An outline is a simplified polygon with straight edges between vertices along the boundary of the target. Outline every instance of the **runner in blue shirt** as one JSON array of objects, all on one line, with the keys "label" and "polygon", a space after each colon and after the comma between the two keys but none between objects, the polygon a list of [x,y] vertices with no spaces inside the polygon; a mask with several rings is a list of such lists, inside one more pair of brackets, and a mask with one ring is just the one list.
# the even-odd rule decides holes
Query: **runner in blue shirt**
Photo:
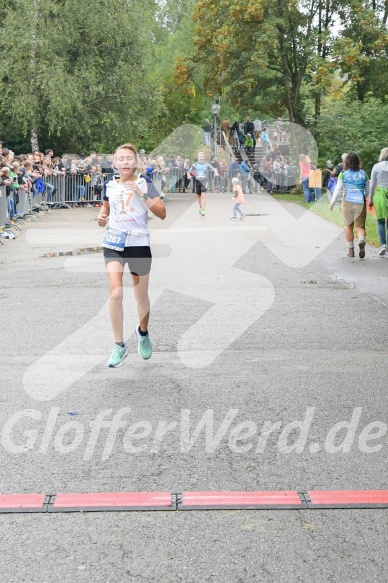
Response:
[{"label": "runner in blue shirt", "polygon": [[197,198],[199,205],[199,213],[201,216],[205,216],[206,199],[206,194],[208,187],[208,172],[212,172],[215,176],[219,176],[218,170],[210,164],[205,161],[205,156],[204,152],[200,151],[198,153],[198,161],[193,164],[189,170],[188,175],[189,179],[190,178],[195,175],[196,183],[196,190]]},{"label": "runner in blue shirt", "polygon": [[343,171],[339,174],[338,179],[329,207],[332,211],[336,200],[342,189],[344,189],[344,196],[341,205],[341,209],[345,222],[345,231],[348,249],[348,257],[354,257],[354,225],[356,226],[359,242],[359,258],[365,258],[365,245],[366,199],[366,186],[368,178],[365,172],[361,168],[361,164],[360,159],[355,152],[350,152],[346,157],[344,162]]}]

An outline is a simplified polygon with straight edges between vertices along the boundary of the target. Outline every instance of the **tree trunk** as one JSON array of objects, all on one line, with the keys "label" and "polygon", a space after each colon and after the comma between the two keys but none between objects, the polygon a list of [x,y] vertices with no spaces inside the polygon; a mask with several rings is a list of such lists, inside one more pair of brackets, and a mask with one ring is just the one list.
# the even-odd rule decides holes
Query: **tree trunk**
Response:
[{"label": "tree trunk", "polygon": [[30,133],[31,149],[32,153],[37,152],[39,151],[38,136],[36,127],[31,127]]},{"label": "tree trunk", "polygon": [[[31,49],[30,58],[31,76],[33,80],[31,84],[31,90],[35,98],[35,93],[34,89],[35,83],[35,73],[36,69],[35,65],[36,59],[36,34],[38,25],[39,15],[39,0],[33,0],[33,16],[31,24]],[[33,112],[32,114],[32,121],[30,131],[30,137],[32,153],[39,151],[38,134],[36,124],[36,118]],[[34,108],[35,106],[36,99],[34,99]]]}]

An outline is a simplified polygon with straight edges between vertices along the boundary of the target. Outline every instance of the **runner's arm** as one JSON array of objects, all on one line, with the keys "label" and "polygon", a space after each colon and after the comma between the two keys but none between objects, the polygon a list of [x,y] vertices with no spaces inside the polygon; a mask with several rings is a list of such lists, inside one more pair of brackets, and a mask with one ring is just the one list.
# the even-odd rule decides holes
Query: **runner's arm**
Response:
[{"label": "runner's arm", "polygon": [[101,208],[97,218],[98,225],[102,227],[105,226],[108,221],[108,219],[110,212],[109,201],[103,200],[103,205]]},{"label": "runner's arm", "polygon": [[195,165],[193,164],[189,169],[187,172],[187,176],[190,180],[192,177],[192,171],[195,170]]},{"label": "runner's arm", "polygon": [[147,183],[147,187],[148,197],[144,202],[148,209],[156,216],[162,220],[166,219],[166,209],[164,204],[157,189],[152,181],[149,177],[145,177]]},{"label": "runner's arm", "polygon": [[166,208],[161,198],[159,196],[155,198],[149,198],[145,201],[144,201],[149,210],[156,216],[162,220],[166,219]]},{"label": "runner's arm", "polygon": [[373,202],[373,197],[376,185],[376,172],[375,168],[372,169],[370,186],[369,199],[369,205],[372,206]]},{"label": "runner's arm", "polygon": [[211,164],[207,164],[208,169],[210,168],[212,172],[213,172],[215,176],[219,176],[219,174],[217,168],[213,167]]}]

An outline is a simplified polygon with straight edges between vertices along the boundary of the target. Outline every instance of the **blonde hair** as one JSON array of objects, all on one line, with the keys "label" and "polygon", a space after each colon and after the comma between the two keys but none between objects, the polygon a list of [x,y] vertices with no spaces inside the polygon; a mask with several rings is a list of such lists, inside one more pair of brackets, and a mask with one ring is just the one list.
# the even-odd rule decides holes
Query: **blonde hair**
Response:
[{"label": "blonde hair", "polygon": [[388,147],[386,147],[382,149],[380,153],[379,160],[380,162],[388,160]]},{"label": "blonde hair", "polygon": [[138,152],[137,149],[133,144],[127,143],[122,145],[121,145],[115,149],[114,156],[115,158],[117,153],[120,149],[126,149],[131,150],[135,155],[137,160],[138,156]]}]

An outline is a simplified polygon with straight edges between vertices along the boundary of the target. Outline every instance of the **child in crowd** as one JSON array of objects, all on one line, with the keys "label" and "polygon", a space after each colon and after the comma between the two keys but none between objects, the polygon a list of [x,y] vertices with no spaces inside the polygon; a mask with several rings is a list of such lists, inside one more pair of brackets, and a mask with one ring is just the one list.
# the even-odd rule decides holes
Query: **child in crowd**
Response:
[{"label": "child in crowd", "polygon": [[25,170],[23,178],[23,182],[26,186],[28,190],[32,190],[33,178],[33,166],[31,161],[27,160],[24,163],[24,170]]},{"label": "child in crowd", "polygon": [[77,174],[79,167],[79,162],[77,158],[72,158],[70,168],[71,173],[73,174]]},{"label": "child in crowd", "polygon": [[242,189],[239,183],[239,179],[235,176],[232,180],[233,190],[233,197],[234,203],[232,209],[233,215],[230,219],[235,221],[238,220],[237,216],[237,212],[241,213],[240,214],[240,221],[247,215],[240,209],[240,205],[245,202],[245,201]]},{"label": "child in crowd", "polygon": [[102,198],[102,190],[104,182],[104,177],[102,173],[102,168],[99,164],[95,166],[92,166],[90,174],[91,178],[91,184],[93,191],[93,200],[95,206],[102,206],[101,202]]},{"label": "child in crowd", "polygon": [[245,138],[245,144],[246,150],[248,154],[252,154],[254,150],[254,143],[252,135],[249,133],[248,133]]}]

